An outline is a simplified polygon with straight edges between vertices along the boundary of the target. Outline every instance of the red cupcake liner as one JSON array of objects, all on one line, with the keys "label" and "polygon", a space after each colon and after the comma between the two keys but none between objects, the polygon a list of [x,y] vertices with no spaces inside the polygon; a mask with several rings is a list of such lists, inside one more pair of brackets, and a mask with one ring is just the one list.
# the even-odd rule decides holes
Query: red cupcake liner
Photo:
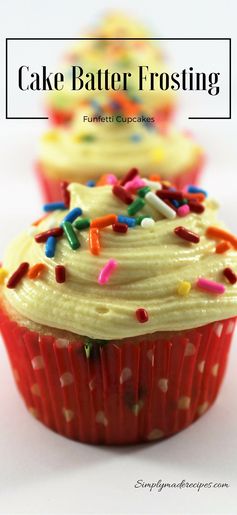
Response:
[{"label": "red cupcake liner", "polygon": [[130,444],[158,439],[169,436],[187,427],[205,412],[214,403],[224,376],[230,344],[235,324],[235,318],[209,324],[199,328],[172,333],[162,332],[144,336],[105,343],[94,343],[91,355],[87,358],[84,347],[85,339],[75,336],[75,341],[46,335],[32,331],[11,320],[3,308],[0,312],[0,326],[10,360],[17,386],[29,411],[39,420],[49,428],[69,438],[93,444]]},{"label": "red cupcake liner", "polygon": [[[35,169],[37,180],[45,202],[53,202],[57,201],[62,200],[62,191],[60,185],[61,181],[63,180],[67,181],[68,180],[66,176],[60,180],[56,179],[49,178],[45,172],[44,167],[40,163],[36,163]],[[169,178],[173,185],[180,189],[184,188],[190,184],[197,185],[203,168],[204,162],[204,157],[200,156],[197,163],[189,169],[185,171],[177,176]]]}]

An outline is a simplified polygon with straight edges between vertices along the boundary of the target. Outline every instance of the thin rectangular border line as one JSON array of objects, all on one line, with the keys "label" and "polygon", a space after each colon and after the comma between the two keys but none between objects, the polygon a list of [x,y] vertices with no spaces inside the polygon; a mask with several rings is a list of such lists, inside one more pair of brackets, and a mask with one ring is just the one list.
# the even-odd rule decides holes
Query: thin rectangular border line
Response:
[{"label": "thin rectangular border line", "polygon": [[5,46],[6,54],[5,56],[6,60],[6,67],[5,71],[6,75],[5,81],[6,93],[5,118],[8,119],[22,119],[35,120],[48,119],[48,117],[9,117],[8,114],[8,41],[76,41],[104,41],[106,40],[113,41],[171,41],[230,41],[228,46],[229,50],[229,115],[226,117],[193,117],[189,116],[188,119],[195,120],[224,120],[231,119],[232,105],[232,67],[231,63],[232,55],[231,42],[231,38],[197,38],[193,37],[189,38],[148,38],[89,38],[85,37],[77,38],[26,38],[6,38],[6,48]]}]

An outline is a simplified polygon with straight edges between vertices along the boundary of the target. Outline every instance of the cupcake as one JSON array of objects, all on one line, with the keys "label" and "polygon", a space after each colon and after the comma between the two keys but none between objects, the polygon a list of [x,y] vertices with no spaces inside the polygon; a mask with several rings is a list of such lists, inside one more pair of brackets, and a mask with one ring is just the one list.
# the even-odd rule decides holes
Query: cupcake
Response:
[{"label": "cupcake", "polygon": [[173,182],[178,188],[182,188],[188,184],[196,184],[203,166],[204,156],[202,150],[193,137],[172,127],[161,128],[157,131],[154,127],[154,118],[139,113],[136,104],[130,105],[130,116],[127,115],[128,103],[127,99],[125,114],[119,115],[113,113],[108,108],[100,114],[87,108],[82,113],[81,111],[71,127],[55,127],[44,134],[39,145],[39,155],[36,170],[46,202],[60,200],[60,182],[65,181],[86,183],[92,180],[96,180],[103,174],[114,174],[119,178],[127,170],[135,166],[145,175],[158,175],[163,179]]},{"label": "cupcake", "polygon": [[108,69],[110,73],[116,72],[120,73],[129,72],[133,75],[129,79],[128,89],[130,93],[141,98],[146,112],[153,115],[160,121],[169,120],[173,113],[175,105],[175,93],[171,90],[164,90],[157,88],[151,91],[147,80],[142,91],[138,90],[138,67],[142,65],[148,66],[150,72],[168,72],[162,53],[156,41],[131,39],[127,40],[112,39],[108,40],[102,40],[97,38],[149,38],[150,34],[143,26],[128,16],[118,13],[112,13],[105,17],[97,28],[89,32],[86,37],[95,39],[78,41],[65,57],[62,67],[65,79],[64,89],[60,91],[50,91],[46,98],[47,110],[51,121],[56,124],[67,123],[74,117],[78,107],[85,101],[97,100],[99,94],[97,89],[93,91],[88,91],[84,88],[80,90],[73,90],[71,85],[72,75],[71,66],[80,66],[84,71],[96,74],[99,68]]},{"label": "cupcake", "polygon": [[52,430],[73,439],[95,444],[124,444],[151,441],[172,435],[185,428],[208,410],[217,396],[224,374],[237,312],[237,251],[237,238],[228,232],[217,218],[217,204],[194,186],[185,192],[156,183],[146,183],[134,170],[122,179],[122,184],[90,188],[80,184],[72,184],[67,188],[69,207],[62,203],[45,205],[46,214],[15,240],[8,248],[0,274],[2,283],[1,292],[0,326],[18,388],[30,413]]}]

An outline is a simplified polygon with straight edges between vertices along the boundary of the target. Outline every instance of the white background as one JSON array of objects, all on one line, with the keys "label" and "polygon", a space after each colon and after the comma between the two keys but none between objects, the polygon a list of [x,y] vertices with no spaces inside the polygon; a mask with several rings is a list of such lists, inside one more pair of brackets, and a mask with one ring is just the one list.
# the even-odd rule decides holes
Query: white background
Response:
[{"label": "white background", "polygon": [[[67,440],[49,431],[29,416],[24,408],[13,383],[4,347],[0,347],[0,514],[71,515],[77,514],[164,515],[212,515],[216,514],[231,515],[237,514],[237,436],[236,391],[237,385],[236,362],[236,338],[232,350],[228,373],[221,393],[213,409],[190,428],[170,439],[156,444],[122,448],[105,448],[91,447]],[[7,2],[1,0],[1,12],[0,31],[1,35],[0,132],[1,179],[0,186],[0,257],[10,239],[39,215],[41,202],[34,179],[32,170],[37,151],[37,140],[46,125],[43,121],[17,121],[5,120],[4,57],[4,37],[75,37],[88,26],[108,7],[126,7],[131,13],[135,13],[151,27],[155,36],[172,37],[233,37],[233,66],[236,62],[235,43],[236,18],[234,0],[193,2],[181,0],[161,2],[143,1],[88,1],[81,3],[71,0],[63,3],[55,0],[36,2],[11,0]],[[212,195],[220,199],[222,206],[222,216],[233,232],[237,232],[236,211],[236,171],[237,167],[236,140],[236,69],[233,73],[233,109],[232,120],[204,121],[188,121],[187,116],[193,107],[194,97],[183,94],[177,120],[179,125],[193,131],[206,150],[208,161],[202,183]],[[230,484],[230,488],[223,490],[169,490],[149,493],[147,489],[135,489],[134,485],[139,478],[147,482],[154,482],[160,479],[166,482],[180,482],[183,478],[190,482],[221,482]],[[64,42],[48,49],[50,62],[56,64],[64,48]],[[171,60],[172,67],[180,62],[180,51],[167,43],[165,49]],[[207,55],[202,51],[203,66],[208,66]],[[190,47],[190,66],[192,63],[192,51]],[[203,112],[206,106],[203,97]]]}]

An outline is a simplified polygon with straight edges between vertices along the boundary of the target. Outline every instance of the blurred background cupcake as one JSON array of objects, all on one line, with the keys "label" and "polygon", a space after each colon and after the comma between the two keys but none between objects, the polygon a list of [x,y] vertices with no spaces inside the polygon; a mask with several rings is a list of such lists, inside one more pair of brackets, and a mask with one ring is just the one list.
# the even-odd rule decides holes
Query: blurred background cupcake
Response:
[{"label": "blurred background cupcake", "polygon": [[[63,63],[65,77],[68,77],[68,81],[62,91],[51,91],[47,98],[47,111],[52,123],[58,124],[67,123],[74,117],[78,107],[86,100],[97,100],[99,91],[71,91],[71,65],[77,65],[88,71],[95,73],[100,65],[111,72],[131,72],[129,95],[137,97],[138,65],[147,65],[152,71],[160,69],[164,72],[168,71],[164,56],[157,41],[147,40],[116,40],[116,38],[147,38],[152,37],[149,31],[138,22],[125,14],[115,12],[105,16],[97,27],[89,32],[81,35],[95,40],[78,41],[65,56]],[[146,113],[154,116],[159,123],[171,118],[175,108],[175,95],[172,90],[163,91],[158,89],[154,91],[145,90],[138,93],[142,101]],[[98,40],[98,38],[115,38],[110,40]]]},{"label": "blurred background cupcake", "polygon": [[79,182],[85,184],[89,181],[98,179],[102,174],[114,174],[118,179],[128,170],[133,167],[137,167],[141,173],[147,176],[159,175],[163,179],[174,182],[178,188],[182,188],[189,184],[196,184],[202,168],[204,159],[203,151],[192,136],[181,131],[169,124],[157,130],[153,117],[144,114],[144,106],[132,99],[124,93],[114,93],[107,96],[105,104],[85,105],[83,111],[78,109],[73,122],[66,127],[58,127],[52,128],[42,136],[40,144],[37,167],[37,173],[45,199],[49,201],[54,201],[60,199],[60,181]]}]

